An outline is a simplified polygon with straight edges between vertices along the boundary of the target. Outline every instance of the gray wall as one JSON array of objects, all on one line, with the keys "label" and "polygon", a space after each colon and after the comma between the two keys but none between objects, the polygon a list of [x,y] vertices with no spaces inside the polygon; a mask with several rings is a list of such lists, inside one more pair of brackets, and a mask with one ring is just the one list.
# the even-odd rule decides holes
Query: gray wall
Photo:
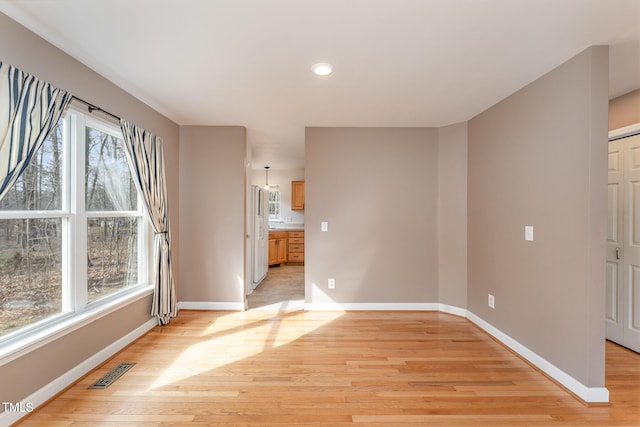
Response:
[{"label": "gray wall", "polygon": [[[313,128],[306,128],[305,273],[307,303],[405,303],[438,302],[438,130],[430,128]],[[327,280],[331,277],[336,278],[336,289],[327,290]],[[320,221],[329,221],[329,232],[320,232]]]},{"label": "gray wall", "polygon": [[[594,47],[585,51],[471,120],[468,128],[468,309],[589,387],[604,386],[604,314],[607,139],[608,48]],[[534,242],[524,241],[524,225],[534,225]],[[488,309],[486,296],[490,293],[496,296],[496,309]]]},{"label": "gray wall", "polygon": [[182,126],[180,130],[180,223],[181,235],[180,248],[182,255],[180,279],[181,285],[179,299],[184,302],[209,302],[242,303],[244,299],[245,253],[245,193],[246,131],[245,127]]},{"label": "gray wall", "polygon": [[438,268],[439,298],[438,302],[456,307],[467,308],[467,122],[438,128],[438,207],[439,211],[438,222]]},{"label": "gray wall", "polygon": [[[180,238],[178,226],[178,126],[90,69],[75,60],[4,15],[0,13],[0,59],[68,91],[109,111],[139,125],[163,138],[164,144],[171,225],[175,274],[179,271],[179,252],[177,243]],[[113,313],[9,363],[0,366],[0,375],[3,384],[0,388],[0,401],[18,402],[47,384],[51,379],[59,377],[81,362],[143,324],[149,317],[151,298],[144,299],[124,306]]]}]

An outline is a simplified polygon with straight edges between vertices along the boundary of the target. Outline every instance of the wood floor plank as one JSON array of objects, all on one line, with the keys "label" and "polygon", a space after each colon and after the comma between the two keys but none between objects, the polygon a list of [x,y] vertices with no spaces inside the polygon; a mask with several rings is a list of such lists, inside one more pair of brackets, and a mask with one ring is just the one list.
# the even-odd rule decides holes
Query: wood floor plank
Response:
[{"label": "wood floor plank", "polygon": [[[611,396],[611,405],[602,407],[585,406],[556,384],[464,319],[438,312],[368,312],[324,313],[299,311],[287,312],[257,310],[240,313],[184,311],[169,326],[156,328],[25,419],[20,425],[83,426],[174,425],[293,426],[424,425],[469,426],[640,426],[640,355],[607,342],[607,383]],[[86,388],[121,362],[136,362],[134,366],[106,390],[94,390]]]}]

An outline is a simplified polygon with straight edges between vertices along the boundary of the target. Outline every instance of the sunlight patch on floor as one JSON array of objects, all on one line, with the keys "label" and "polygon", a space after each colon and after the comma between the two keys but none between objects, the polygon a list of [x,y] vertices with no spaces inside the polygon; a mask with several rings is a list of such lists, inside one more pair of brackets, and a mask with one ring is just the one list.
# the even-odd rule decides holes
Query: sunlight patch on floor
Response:
[{"label": "sunlight patch on floor", "polygon": [[[300,319],[295,319],[290,317],[284,318],[278,328],[277,333],[271,346],[273,348],[284,346],[313,331],[342,316],[344,313],[335,311],[335,312],[322,313],[322,317],[308,313],[307,312],[306,317],[313,318],[313,322],[305,322],[301,325]],[[286,325],[286,328],[280,327]]]},{"label": "sunlight patch on floor", "polygon": [[[184,380],[259,354],[270,349],[284,346],[342,316],[341,312],[322,313],[322,314],[299,311],[292,311],[282,317],[282,313],[276,316],[277,312],[265,310],[256,310],[246,312],[234,313],[217,318],[215,322],[209,325],[203,333],[201,342],[192,345],[179,356],[170,367],[164,371],[148,390],[156,390]],[[299,316],[306,316],[314,321],[302,322],[303,326],[282,328],[283,324],[293,324],[300,323]],[[282,333],[283,329],[287,332]]]}]

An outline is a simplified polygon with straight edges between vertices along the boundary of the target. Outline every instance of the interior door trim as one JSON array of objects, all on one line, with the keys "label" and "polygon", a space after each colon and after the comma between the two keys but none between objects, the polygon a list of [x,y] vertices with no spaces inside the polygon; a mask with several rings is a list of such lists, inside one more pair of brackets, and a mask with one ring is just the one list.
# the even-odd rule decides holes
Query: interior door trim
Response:
[{"label": "interior door trim", "polygon": [[635,124],[620,128],[609,131],[608,136],[609,141],[611,141],[627,137],[632,136],[636,134],[640,134],[640,122]]}]

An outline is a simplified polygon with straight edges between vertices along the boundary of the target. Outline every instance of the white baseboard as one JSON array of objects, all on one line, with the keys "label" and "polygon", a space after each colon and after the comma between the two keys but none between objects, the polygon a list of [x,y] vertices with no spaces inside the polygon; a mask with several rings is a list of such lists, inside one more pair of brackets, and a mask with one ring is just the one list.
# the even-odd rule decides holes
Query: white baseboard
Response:
[{"label": "white baseboard", "polygon": [[464,309],[458,307],[445,304],[438,304],[438,311],[466,318],[467,316],[468,310]]},{"label": "white baseboard", "polygon": [[463,317],[466,317],[467,310],[445,304],[435,303],[346,303],[326,302],[324,303],[305,303],[303,308],[307,311],[438,311]]},{"label": "white baseboard", "polygon": [[192,310],[234,311],[241,311],[245,310],[245,306],[244,302],[214,302],[186,301],[182,301],[178,303],[179,309]]},{"label": "white baseboard", "polygon": [[439,311],[439,304],[435,303],[347,303],[325,302],[323,303],[305,303],[304,308],[307,311]]},{"label": "white baseboard", "polygon": [[517,341],[474,314],[467,311],[467,318],[479,327],[525,359],[584,401],[588,403],[605,403],[609,401],[609,391],[604,387],[588,387],[583,384],[562,370],[535,353]]},{"label": "white baseboard", "polygon": [[[138,339],[158,324],[156,318],[152,318],[137,328],[90,357],[75,367],[38,390],[29,396],[21,402],[24,408],[28,403],[34,410],[88,373],[128,345]],[[27,412],[4,412],[0,414],[0,426],[6,426],[11,425],[29,413]]]}]

